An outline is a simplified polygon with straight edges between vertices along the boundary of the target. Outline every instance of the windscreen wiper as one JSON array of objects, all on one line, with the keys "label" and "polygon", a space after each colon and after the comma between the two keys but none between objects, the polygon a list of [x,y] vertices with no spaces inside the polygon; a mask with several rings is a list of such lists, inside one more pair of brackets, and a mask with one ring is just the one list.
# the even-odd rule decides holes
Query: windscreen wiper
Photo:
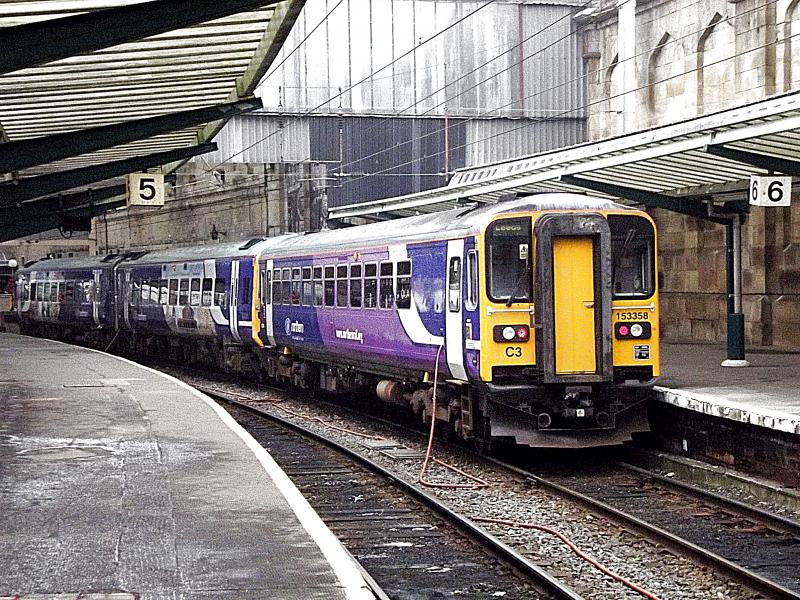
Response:
[{"label": "windscreen wiper", "polygon": [[511,307],[521,283],[529,272],[529,265],[530,264],[526,263],[525,268],[515,284],[513,289],[506,303],[506,307]]}]

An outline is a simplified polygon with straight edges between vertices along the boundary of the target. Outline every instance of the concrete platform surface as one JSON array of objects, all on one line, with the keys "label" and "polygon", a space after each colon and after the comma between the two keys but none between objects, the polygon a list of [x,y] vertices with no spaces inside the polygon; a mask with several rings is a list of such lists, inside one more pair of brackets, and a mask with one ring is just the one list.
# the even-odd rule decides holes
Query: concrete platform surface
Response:
[{"label": "concrete platform surface", "polygon": [[723,345],[702,344],[663,344],[661,352],[662,360],[662,377],[659,381],[657,400],[687,409],[789,433],[800,434],[800,352],[781,352],[771,349],[748,349],[746,357],[751,366],[740,368],[727,368],[720,365],[727,355]]},{"label": "concrete platform surface", "polygon": [[206,397],[182,383],[119,358],[50,341],[0,333],[0,596],[169,599],[270,598],[303,599],[372,598],[357,566],[271,457],[223,410]]}]

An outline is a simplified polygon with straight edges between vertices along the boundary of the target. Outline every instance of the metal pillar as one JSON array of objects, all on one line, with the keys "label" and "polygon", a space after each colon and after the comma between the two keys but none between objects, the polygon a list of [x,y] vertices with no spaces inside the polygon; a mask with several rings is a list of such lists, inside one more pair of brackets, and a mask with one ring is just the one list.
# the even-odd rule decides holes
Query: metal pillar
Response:
[{"label": "metal pillar", "polygon": [[742,312],[742,285],[741,262],[742,253],[741,242],[741,230],[742,218],[736,215],[727,227],[728,273],[728,307],[727,330],[727,358],[720,365],[724,367],[744,367],[749,366],[749,362],[745,360],[745,343],[744,316]]}]

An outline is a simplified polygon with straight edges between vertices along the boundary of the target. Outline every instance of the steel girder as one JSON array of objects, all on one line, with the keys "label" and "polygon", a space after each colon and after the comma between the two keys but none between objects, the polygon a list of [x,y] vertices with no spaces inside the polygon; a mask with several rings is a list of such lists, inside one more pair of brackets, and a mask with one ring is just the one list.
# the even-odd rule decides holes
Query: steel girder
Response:
[{"label": "steel girder", "polygon": [[0,172],[11,172],[38,165],[107,148],[195,125],[228,118],[234,115],[259,109],[263,106],[262,101],[256,97],[197,109],[177,112],[159,116],[127,121],[112,125],[91,128],[78,131],[4,143],[0,145]]},{"label": "steel girder", "polygon": [[120,7],[94,11],[62,18],[0,29],[0,47],[4,50],[0,56],[0,75],[77,55],[83,54],[228,16],[249,9],[277,4],[281,0],[152,0],[147,2]]},{"label": "steel girder", "polygon": [[705,147],[705,152],[713,155],[776,172],[794,176],[800,176],[800,162],[761,153],[756,153],[730,147],[721,145],[710,145]]},{"label": "steel girder", "polygon": [[35,202],[25,204],[21,207],[0,210],[0,242],[6,241],[56,228],[63,228],[73,231],[90,231],[92,217],[99,216],[105,211],[125,205],[126,185],[115,185],[97,189],[51,197]]},{"label": "steel girder", "polygon": [[680,198],[604,182],[567,175],[561,177],[560,181],[566,184],[626,199],[654,208],[659,208],[676,212],[700,219],[722,224],[729,224],[730,218],[708,213],[707,206],[696,198]]},{"label": "steel girder", "polygon": [[217,151],[217,143],[208,143],[200,145],[157,153],[81,168],[23,179],[13,182],[0,184],[0,209],[18,205],[25,201],[120,176],[169,163],[173,161],[183,160],[197,155]]}]

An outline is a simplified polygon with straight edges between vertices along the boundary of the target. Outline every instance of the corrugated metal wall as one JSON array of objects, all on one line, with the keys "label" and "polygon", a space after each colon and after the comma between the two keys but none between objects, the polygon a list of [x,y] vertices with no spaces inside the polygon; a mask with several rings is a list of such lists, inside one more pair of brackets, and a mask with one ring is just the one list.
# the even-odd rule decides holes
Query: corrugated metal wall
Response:
[{"label": "corrugated metal wall", "polygon": [[[449,173],[458,168],[513,158],[579,143],[585,140],[585,83],[579,46],[570,17],[582,7],[571,0],[495,2],[384,70],[379,69],[486,2],[442,0],[340,0],[318,0],[309,0],[273,68],[258,88],[266,107],[263,113],[234,117],[216,139],[221,150],[200,159],[207,164],[236,163],[325,162],[328,169],[328,205],[333,206],[401,195],[446,185]],[[364,84],[346,89],[374,73]]]},{"label": "corrugated metal wall", "polygon": [[[581,105],[581,55],[570,16],[580,10],[580,3],[567,0],[556,2],[497,2],[483,9],[485,2],[442,0],[344,0],[334,9],[339,0],[312,0],[307,3],[274,66],[257,90],[269,109],[311,110],[329,112],[432,114],[547,117]],[[415,46],[480,7],[479,11],[425,45]]]}]

